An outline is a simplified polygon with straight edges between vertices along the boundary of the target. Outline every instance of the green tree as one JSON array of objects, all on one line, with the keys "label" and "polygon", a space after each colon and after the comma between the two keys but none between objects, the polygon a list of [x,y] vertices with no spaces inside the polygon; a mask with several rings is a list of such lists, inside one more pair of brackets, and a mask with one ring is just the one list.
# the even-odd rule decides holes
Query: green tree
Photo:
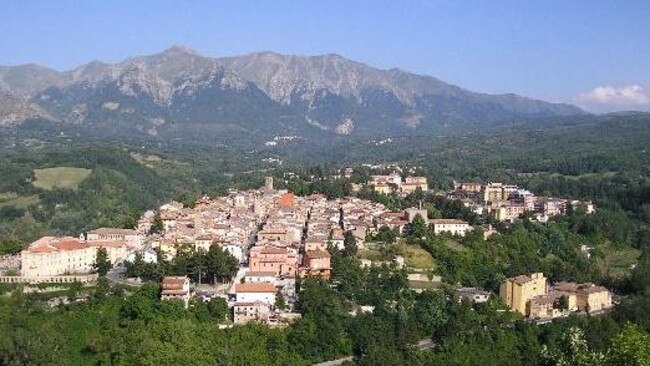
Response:
[{"label": "green tree", "polygon": [[395,243],[397,236],[394,230],[386,226],[381,226],[383,227],[380,227],[375,237],[376,239],[377,240],[382,242],[386,244],[391,244]]},{"label": "green tree", "polygon": [[76,281],[69,286],[66,292],[67,292],[67,296],[69,301],[74,301],[78,298],[77,297],[82,290],[83,286],[80,282]]},{"label": "green tree", "polygon": [[229,314],[229,309],[226,300],[219,297],[211,299],[207,304],[208,311],[215,320],[220,321],[224,320]]},{"label": "green tree", "polygon": [[164,227],[162,219],[159,211],[156,211],[152,224],[152,225],[149,231],[149,234],[157,234],[162,232]]},{"label": "green tree", "polygon": [[95,261],[92,266],[95,271],[102,277],[105,277],[108,272],[112,267],[106,248],[101,247],[97,249],[96,257]]},{"label": "green tree", "polygon": [[286,303],[283,295],[280,290],[276,294],[275,299],[276,297],[275,303],[275,307],[281,310],[284,310],[286,307]]},{"label": "green tree", "polygon": [[343,251],[346,256],[352,257],[356,255],[358,249],[356,239],[352,231],[347,231],[344,236],[344,251]]},{"label": "green tree", "polygon": [[580,328],[572,327],[568,331],[560,340],[559,344],[549,347],[544,345],[541,352],[541,358],[544,366],[594,366],[605,365],[605,359],[604,354],[590,350],[586,340],[585,341],[584,333]]},{"label": "green tree", "polygon": [[607,365],[616,366],[646,366],[650,365],[650,334],[640,330],[638,326],[628,323],[619,334],[612,339],[612,344],[607,353]]},{"label": "green tree", "polygon": [[412,222],[408,225],[407,232],[407,238],[417,241],[426,240],[428,232],[427,222],[420,214],[416,214]]}]

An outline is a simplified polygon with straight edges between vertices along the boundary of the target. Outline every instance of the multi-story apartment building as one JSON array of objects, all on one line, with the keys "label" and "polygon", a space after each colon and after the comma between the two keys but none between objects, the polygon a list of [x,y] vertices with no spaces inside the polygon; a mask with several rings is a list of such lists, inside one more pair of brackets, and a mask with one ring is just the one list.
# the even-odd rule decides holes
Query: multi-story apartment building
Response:
[{"label": "multi-story apartment building", "polygon": [[454,219],[431,219],[428,224],[432,227],[434,234],[449,233],[453,235],[464,236],[471,230],[471,228],[468,223],[462,220]]},{"label": "multi-story apartment building", "polygon": [[100,228],[86,232],[85,239],[84,237],[80,238],[89,241],[119,241],[124,242],[131,246],[138,246],[142,243],[143,235],[139,234],[136,230],[127,229],[107,228]]},{"label": "multi-story apartment building", "polygon": [[93,269],[92,267],[96,260],[97,251],[100,247],[106,249],[110,261],[114,264],[122,262],[127,257],[127,246],[125,242],[116,240],[108,241],[86,241],[71,237],[58,237],[46,236],[36,241],[21,252],[21,275],[25,277],[38,277],[68,274],[90,273]]},{"label": "multi-story apartment building", "polygon": [[426,177],[418,176],[412,176],[410,177],[406,177],[400,187],[401,191],[405,193],[411,193],[415,191],[419,188],[423,191],[428,191],[428,183]]},{"label": "multi-story apartment building", "polygon": [[255,246],[250,249],[249,258],[249,262],[250,270],[256,272],[273,272],[280,276],[295,276],[298,262],[297,261],[297,256],[286,248],[271,246]]},{"label": "multi-story apartment building", "polygon": [[529,304],[531,299],[537,296],[542,296],[547,294],[547,280],[542,273],[534,273],[529,276],[527,275],[522,275],[506,279],[500,289],[500,297],[505,301],[508,306],[521,314],[525,316],[529,316],[530,312]]}]

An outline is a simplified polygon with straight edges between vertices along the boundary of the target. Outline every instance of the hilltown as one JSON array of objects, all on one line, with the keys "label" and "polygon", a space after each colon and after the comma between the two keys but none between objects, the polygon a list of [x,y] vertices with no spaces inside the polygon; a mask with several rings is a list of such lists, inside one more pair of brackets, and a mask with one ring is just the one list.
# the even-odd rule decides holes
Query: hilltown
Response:
[{"label": "hilltown", "polygon": [[[187,276],[165,277],[162,281],[161,299],[179,300],[188,308],[191,298],[208,302],[214,297],[223,297],[231,308],[233,323],[238,324],[256,321],[272,324],[286,324],[299,315],[294,312],[297,298],[296,280],[306,277],[319,277],[327,280],[330,276],[330,251],[343,249],[346,235],[353,236],[358,246],[363,248],[366,238],[385,226],[400,233],[418,217],[427,220],[431,233],[464,236],[473,229],[467,222],[456,219],[428,219],[427,210],[411,208],[401,212],[391,212],[382,204],[353,197],[331,200],[320,193],[299,197],[285,190],[274,190],[273,178],[267,177],[262,190],[232,191],[227,196],[215,198],[204,196],[196,201],[194,209],[172,201],[144,214],[135,229],[98,228],[76,237],[43,237],[22,251],[19,259],[20,275],[0,275],[0,283],[92,283],[98,278],[92,271],[99,247],[105,249],[111,263],[117,268],[138,258],[148,263],[173,259],[181,248],[205,252],[216,245],[239,262],[237,274],[228,283],[204,287],[203,283],[192,284]],[[607,289],[591,284],[559,283],[549,287],[542,273],[508,278],[501,286],[500,296],[509,307],[526,318],[540,320],[564,316],[571,312],[597,312],[612,307],[612,297]],[[589,214],[595,210],[592,203],[537,196],[515,186],[498,183],[454,183],[454,190],[446,193],[448,198],[460,200],[477,214],[490,215],[501,221],[512,221],[526,213],[532,214],[532,218],[542,222],[553,216],[566,214],[568,208],[582,205]],[[398,173],[373,177],[367,184],[379,193],[397,192],[408,193],[428,190],[427,178],[421,177],[401,177]],[[471,302],[486,302],[491,295],[488,291],[475,288],[458,288],[460,297]],[[394,262],[399,268],[404,268],[404,259],[397,256]],[[157,219],[162,226],[159,233],[151,233]],[[490,227],[485,229],[484,238],[496,232]],[[286,306],[275,308],[280,296]],[[365,260],[361,265],[374,265]]]}]

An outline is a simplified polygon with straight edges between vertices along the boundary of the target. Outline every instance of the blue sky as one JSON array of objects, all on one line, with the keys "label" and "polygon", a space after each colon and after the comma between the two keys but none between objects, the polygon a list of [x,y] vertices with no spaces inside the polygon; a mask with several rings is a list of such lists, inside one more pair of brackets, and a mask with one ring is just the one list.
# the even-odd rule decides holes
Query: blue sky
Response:
[{"label": "blue sky", "polygon": [[571,102],[595,111],[629,109],[650,110],[650,1],[644,0],[503,0],[398,0],[230,1],[91,1],[47,1],[3,0],[0,12],[0,65],[36,63],[62,70],[70,69],[91,60],[118,61],[131,56],[158,52],[174,44],[182,44],[210,56],[234,55],[263,50],[310,55],[333,52],[380,68],[397,67],[414,72],[435,76],[445,81],[479,92],[500,93],[512,92],[545,100]]}]

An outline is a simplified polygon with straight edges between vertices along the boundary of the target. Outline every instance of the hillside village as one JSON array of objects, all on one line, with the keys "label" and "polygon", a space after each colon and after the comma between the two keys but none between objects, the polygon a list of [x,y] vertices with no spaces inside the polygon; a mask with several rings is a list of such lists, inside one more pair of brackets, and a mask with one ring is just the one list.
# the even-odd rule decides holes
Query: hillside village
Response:
[{"label": "hillside village", "polygon": [[[165,300],[179,300],[188,308],[191,298],[206,302],[218,297],[225,300],[230,308],[234,325],[255,321],[274,325],[287,324],[300,315],[295,309],[298,293],[295,286],[301,278],[314,277],[329,280],[331,273],[331,252],[344,250],[349,241],[364,249],[366,241],[385,227],[403,235],[416,220],[423,221],[433,235],[465,236],[475,228],[460,219],[445,218],[429,219],[427,210],[415,206],[402,211],[390,211],[383,204],[354,197],[331,199],[322,194],[312,194],[301,197],[287,191],[275,189],[273,177],[267,177],[263,189],[233,192],[221,197],[200,197],[191,209],[178,202],[170,202],[144,214],[134,229],[100,228],[83,233],[78,237],[42,237],[20,253],[20,276],[0,276],[1,283],[94,283],[98,275],[92,272],[99,248],[105,250],[111,264],[117,268],[112,274],[118,278],[125,264],[137,262],[154,264],[161,260],[170,261],[186,251],[206,253],[216,246],[233,258],[237,267],[236,273],[225,282],[199,276],[198,283],[192,283],[187,275],[163,277],[161,285],[161,298]],[[612,308],[612,296],[606,288],[591,284],[561,283],[549,287],[542,273],[505,279],[499,295],[510,308],[529,319],[548,319],[565,316],[572,312],[598,312]],[[511,222],[525,214],[541,222],[582,205],[588,214],[594,211],[593,203],[537,196],[516,186],[497,183],[455,183],[453,190],[445,193],[447,198],[460,201],[478,215],[490,215],[497,220]],[[412,176],[402,177],[396,173],[387,175],[373,175],[367,185],[379,193],[399,192],[406,194],[429,190],[426,177]],[[460,297],[474,303],[486,302],[493,294],[478,288],[459,287],[457,291]],[[441,279],[406,267],[403,256],[397,255],[389,265],[412,272],[408,277],[429,282]],[[497,232],[488,226],[483,233],[485,239]],[[387,264],[365,260],[361,264],[367,266]],[[128,284],[139,285],[138,279],[127,279]]]}]

